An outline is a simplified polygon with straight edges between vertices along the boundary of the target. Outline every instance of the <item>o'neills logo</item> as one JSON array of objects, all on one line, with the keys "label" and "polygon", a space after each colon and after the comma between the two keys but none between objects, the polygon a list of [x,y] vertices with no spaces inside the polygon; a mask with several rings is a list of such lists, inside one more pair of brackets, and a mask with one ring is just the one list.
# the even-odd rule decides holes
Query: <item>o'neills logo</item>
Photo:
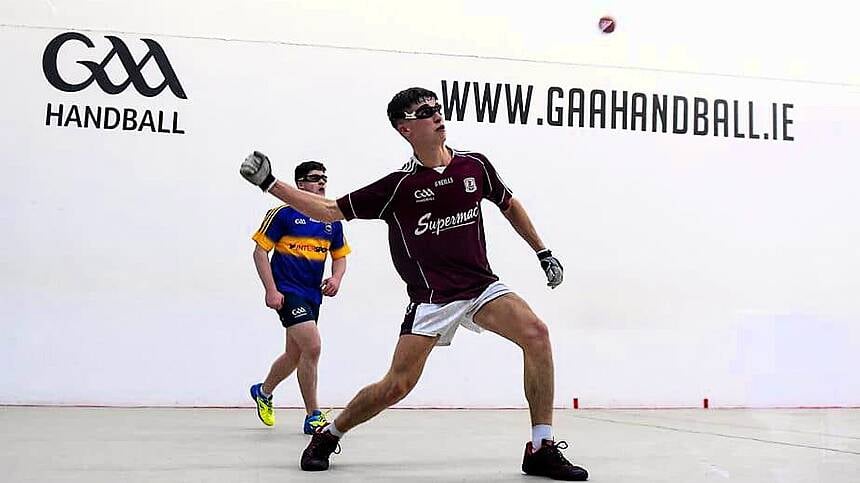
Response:
[{"label": "o'neills logo", "polygon": [[437,235],[443,231],[468,225],[475,223],[479,214],[479,207],[476,206],[468,210],[450,216],[437,218],[431,220],[432,213],[427,213],[421,216],[418,221],[418,225],[415,231],[415,235],[421,235],[428,231]]},{"label": "o'neills logo", "polygon": [[[105,94],[114,95],[122,93],[132,86],[142,97],[151,98],[158,96],[168,89],[178,99],[187,99],[187,95],[165,51],[160,44],[151,39],[140,39],[147,48],[147,52],[139,60],[135,59],[125,42],[116,36],[105,35],[111,49],[102,55],[89,37],[77,32],[66,32],[55,37],[47,44],[42,57],[42,67],[46,79],[54,88],[67,93],[80,92],[95,83]],[[178,113],[159,110],[140,109],[109,106],[95,106],[59,103],[47,103],[46,126],[89,128],[160,133],[184,134],[185,130],[179,129]],[[79,43],[94,51],[95,56],[85,55],[73,62],[60,63],[61,51],[68,43]],[[162,78],[161,82],[152,86],[143,75],[144,68],[148,72],[159,72]],[[117,79],[115,73],[118,69],[110,66],[118,63],[125,74],[125,79]],[[108,75],[108,69],[119,83],[115,83]],[[148,67],[152,61],[156,67]]]}]

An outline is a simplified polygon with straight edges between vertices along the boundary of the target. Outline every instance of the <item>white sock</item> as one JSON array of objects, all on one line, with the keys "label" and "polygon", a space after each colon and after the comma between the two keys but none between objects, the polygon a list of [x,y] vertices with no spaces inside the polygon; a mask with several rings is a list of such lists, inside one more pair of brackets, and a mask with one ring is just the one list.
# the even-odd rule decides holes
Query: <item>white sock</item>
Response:
[{"label": "white sock", "polygon": [[337,429],[334,422],[332,422],[325,427],[324,430],[329,432],[333,435],[339,438],[343,437],[344,433]]},{"label": "white sock", "polygon": [[532,427],[532,441],[534,452],[540,449],[542,445],[542,440],[546,439],[549,440],[553,440],[552,425],[539,424]]},{"label": "white sock", "polygon": [[272,396],[272,394],[270,393],[266,393],[261,384],[260,389],[260,394],[267,398],[271,398]]}]

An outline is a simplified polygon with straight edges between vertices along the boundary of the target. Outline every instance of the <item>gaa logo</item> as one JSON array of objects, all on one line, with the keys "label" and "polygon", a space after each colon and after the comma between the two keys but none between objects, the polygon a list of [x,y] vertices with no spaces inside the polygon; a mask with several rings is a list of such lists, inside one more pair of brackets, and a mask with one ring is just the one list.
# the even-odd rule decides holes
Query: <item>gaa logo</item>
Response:
[{"label": "gaa logo", "polygon": [[[68,42],[73,41],[81,42],[89,48],[95,47],[92,41],[84,35],[76,32],[68,32],[59,35],[49,42],[45,49],[42,61],[44,74],[50,84],[61,91],[74,92],[81,91],[94,82],[106,93],[113,95],[121,93],[131,84],[144,97],[153,97],[158,95],[167,87],[179,99],[188,99],[162,47],[153,39],[140,39],[148,47],[148,51],[140,61],[135,60],[125,43],[117,37],[108,35],[104,37],[111,43],[112,48],[100,62],[89,60],[80,60],[76,62],[87,68],[91,74],[86,80],[76,84],[69,83],[61,77],[57,64],[58,55],[61,47]],[[128,76],[125,81],[115,85],[109,78],[105,68],[117,56]],[[143,68],[153,59],[164,78],[162,83],[154,87],[148,85],[142,74]]]},{"label": "gaa logo", "polygon": [[307,311],[304,307],[300,306],[295,308],[294,307],[291,311],[291,315],[292,313],[293,317],[298,318],[302,316],[307,315]]},{"label": "gaa logo", "polygon": [[421,202],[432,201],[435,199],[435,194],[432,190],[428,188],[418,189],[414,191],[414,195],[416,202],[421,203]]}]

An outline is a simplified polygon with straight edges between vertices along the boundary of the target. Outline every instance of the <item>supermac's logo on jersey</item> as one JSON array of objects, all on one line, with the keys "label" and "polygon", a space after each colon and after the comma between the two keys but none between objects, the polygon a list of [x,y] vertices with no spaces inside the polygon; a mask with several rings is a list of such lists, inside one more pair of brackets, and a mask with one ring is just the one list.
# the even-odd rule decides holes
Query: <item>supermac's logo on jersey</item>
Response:
[{"label": "supermac's logo on jersey", "polygon": [[[90,37],[78,32],[64,32],[49,41],[42,55],[42,69],[49,84],[58,90],[67,93],[75,93],[86,89],[94,84],[106,95],[119,95],[131,87],[140,95],[146,98],[155,98],[165,94],[181,100],[187,99],[187,94],[164,48],[156,40],[144,38],[139,39],[147,51],[137,60],[126,41],[116,36],[105,34],[102,49]],[[178,113],[156,110],[57,103],[47,103],[46,126],[89,128],[130,131],[177,134],[186,133],[179,126]],[[160,82],[149,82],[143,73],[158,73]]]},{"label": "supermac's logo on jersey", "polygon": [[418,236],[428,233],[439,235],[441,232],[474,224],[478,221],[479,213],[479,205],[472,208],[449,216],[432,218],[432,213],[426,213],[418,219],[416,228],[414,234]]}]

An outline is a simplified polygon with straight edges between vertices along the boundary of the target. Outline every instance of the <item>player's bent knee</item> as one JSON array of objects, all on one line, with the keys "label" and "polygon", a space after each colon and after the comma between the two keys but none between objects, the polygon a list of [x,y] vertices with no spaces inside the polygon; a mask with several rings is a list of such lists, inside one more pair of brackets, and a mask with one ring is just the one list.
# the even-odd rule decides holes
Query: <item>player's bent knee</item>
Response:
[{"label": "player's bent knee", "polygon": [[398,402],[407,396],[418,382],[412,378],[402,377],[397,378],[389,378],[386,382],[384,386],[383,396],[386,402],[389,406]]},{"label": "player's bent knee", "polygon": [[533,319],[529,320],[524,331],[523,345],[537,348],[549,345],[549,331],[547,326],[539,318],[535,317]]},{"label": "player's bent knee", "polygon": [[320,358],[321,350],[321,344],[318,343],[305,346],[301,348],[301,358],[304,359],[317,360]]}]

